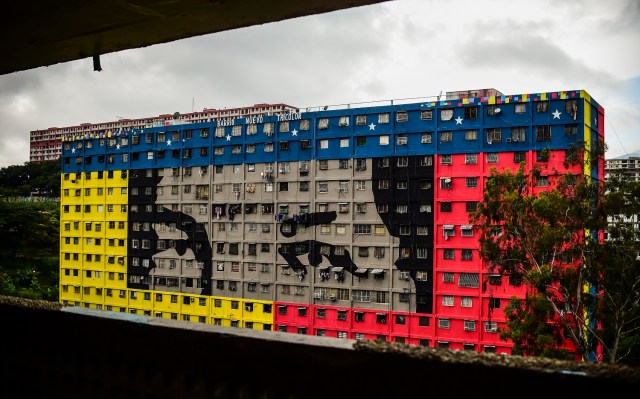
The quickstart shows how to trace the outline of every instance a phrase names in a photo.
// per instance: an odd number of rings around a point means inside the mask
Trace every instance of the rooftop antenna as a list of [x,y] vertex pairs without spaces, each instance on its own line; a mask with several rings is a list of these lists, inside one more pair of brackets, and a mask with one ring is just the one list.
[[192,114],[194,111],[194,97],[192,97]]
[[440,99],[442,95],[442,89],[437,97],[437,101],[440,101]]

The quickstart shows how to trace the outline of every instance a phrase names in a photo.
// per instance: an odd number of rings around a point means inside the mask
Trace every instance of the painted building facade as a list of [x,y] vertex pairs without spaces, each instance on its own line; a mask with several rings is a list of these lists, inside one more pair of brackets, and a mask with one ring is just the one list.
[[42,162],[60,159],[62,152],[62,137],[75,137],[94,136],[111,132],[118,133],[124,130],[129,131],[161,126],[215,121],[220,119],[269,115],[279,115],[292,112],[299,112],[298,108],[284,104],[269,104],[261,103],[250,107],[217,109],[210,109],[206,108],[202,111],[182,114],[162,114],[158,116],[134,119],[120,118],[120,120],[93,124],[85,123],[75,126],[69,126],[61,128],[55,127],[30,131],[30,162]]
[[583,90],[476,97],[407,104],[289,113],[277,116],[237,117],[197,123],[126,130],[111,135],[105,132],[82,136],[63,136],[62,162],[60,300],[63,304],[226,326],[353,339],[376,339],[445,348],[510,353],[512,344],[498,339],[497,328],[505,324],[503,310],[511,296],[524,296],[524,287],[506,276],[488,274],[478,253],[477,234],[467,216],[481,200],[485,181],[492,167],[517,169],[521,162],[540,168],[539,190],[548,189],[551,174],[567,170],[602,180],[605,160],[565,163],[577,144],[588,150],[604,142],[604,110]]

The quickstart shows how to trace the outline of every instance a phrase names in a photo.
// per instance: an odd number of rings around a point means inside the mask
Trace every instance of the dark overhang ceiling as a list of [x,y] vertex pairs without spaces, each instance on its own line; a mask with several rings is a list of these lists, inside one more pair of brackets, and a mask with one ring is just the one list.
[[191,37],[299,17],[383,2],[388,0],[172,0],[157,1],[149,0],[33,0],[29,1],[7,1],[0,16],[0,41],[4,54],[0,63],[0,71],[2,75],[123,50],[144,47]]

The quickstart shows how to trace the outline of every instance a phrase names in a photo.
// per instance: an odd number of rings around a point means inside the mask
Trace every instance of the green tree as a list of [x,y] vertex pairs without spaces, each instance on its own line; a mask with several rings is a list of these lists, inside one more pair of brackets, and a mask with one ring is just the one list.
[[[554,354],[560,332],[571,340],[585,360],[596,361],[596,345],[600,346],[606,360],[614,364],[622,360],[618,347],[623,342],[630,354],[636,340],[631,339],[638,331],[631,326],[638,326],[637,281],[639,275],[637,265],[628,269],[629,257],[636,259],[638,253],[637,240],[627,235],[615,243],[603,240],[602,234],[607,228],[607,215],[617,214],[620,208],[614,205],[612,192],[605,192],[605,186],[585,176],[560,175],[548,176],[550,189],[541,189],[535,186],[541,172],[534,168],[527,172],[523,163],[517,171],[506,170],[501,172],[493,169],[485,187],[484,200],[469,217],[480,231],[481,255],[491,272],[509,275],[522,281],[536,295],[527,297],[524,302],[513,301],[510,305],[508,330],[502,332],[503,337],[512,339],[518,352],[542,355]],[[535,333],[537,327],[543,330],[544,338],[535,341],[525,335]],[[627,261],[612,261],[612,251],[615,247],[619,257],[627,253]],[[616,318],[616,324],[627,328],[612,328],[612,318]],[[619,273],[625,273],[625,283],[615,276]],[[524,318],[535,309],[536,317]],[[533,327],[544,320],[547,326]],[[634,190],[630,196],[639,194]],[[627,205],[628,199],[620,203]]]

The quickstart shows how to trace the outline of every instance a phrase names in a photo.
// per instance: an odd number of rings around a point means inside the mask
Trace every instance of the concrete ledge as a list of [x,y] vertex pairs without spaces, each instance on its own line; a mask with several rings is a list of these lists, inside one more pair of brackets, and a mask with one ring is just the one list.
[[593,395],[606,394],[640,386],[639,370],[605,365],[592,365],[459,351],[440,350],[372,341],[358,341],[229,328],[78,308],[63,308],[53,303],[0,297],[0,311],[3,317],[3,372],[1,380],[5,397],[90,398],[183,398],[281,398],[396,397],[441,394],[453,397],[517,395],[522,398],[551,392],[555,395],[587,392]]

